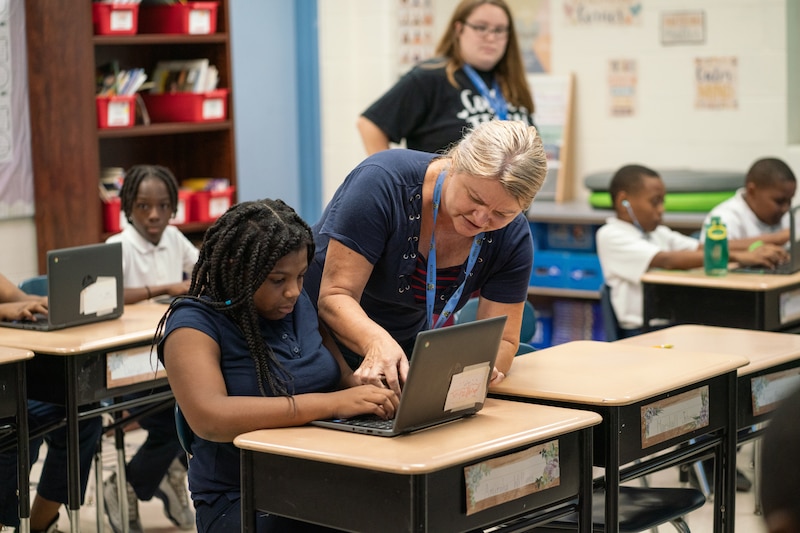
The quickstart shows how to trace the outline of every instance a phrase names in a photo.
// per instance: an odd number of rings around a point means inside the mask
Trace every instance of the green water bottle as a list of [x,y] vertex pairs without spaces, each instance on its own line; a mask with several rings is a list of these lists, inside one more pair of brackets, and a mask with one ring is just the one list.
[[729,255],[728,251],[727,230],[725,224],[721,221],[720,217],[716,216],[711,219],[705,230],[704,257],[704,267],[706,275],[715,276],[722,276],[727,274]]

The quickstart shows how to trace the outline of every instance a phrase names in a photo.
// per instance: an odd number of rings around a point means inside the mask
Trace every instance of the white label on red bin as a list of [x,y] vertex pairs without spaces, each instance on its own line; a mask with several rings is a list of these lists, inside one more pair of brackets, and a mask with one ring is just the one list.
[[179,200],[175,216],[169,222],[174,225],[183,224],[187,222],[186,217],[186,200]]
[[230,199],[226,196],[221,197],[212,197],[209,201],[209,216],[214,219],[219,217],[226,212],[230,205]]
[[215,119],[220,119],[224,117],[225,108],[223,99],[219,98],[210,98],[204,100],[202,106],[202,117],[204,120]]
[[209,34],[211,26],[211,11],[206,9],[193,9],[189,11],[188,28],[190,34]]
[[110,13],[110,18],[109,25],[111,31],[129,31],[133,29],[133,11],[129,9],[122,10],[112,10]]
[[108,102],[107,113],[107,118],[108,126],[129,126],[131,117],[130,114],[130,101],[124,100],[111,100]]

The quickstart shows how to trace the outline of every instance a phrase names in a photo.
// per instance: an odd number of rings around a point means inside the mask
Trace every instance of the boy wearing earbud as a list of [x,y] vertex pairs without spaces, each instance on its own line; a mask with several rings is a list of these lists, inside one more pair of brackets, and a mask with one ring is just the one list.
[[[643,301],[641,277],[650,268],[677,269],[700,268],[703,264],[703,250],[699,241],[675,231],[661,224],[664,208],[665,186],[657,172],[640,165],[627,165],[619,169],[613,176],[609,189],[616,216],[608,218],[596,235],[597,250],[605,280],[610,289],[612,305],[624,335],[628,337],[642,332]],[[729,260],[745,265],[773,267],[787,259],[787,252],[778,246],[765,244],[753,251],[746,251],[747,242],[729,241]]]

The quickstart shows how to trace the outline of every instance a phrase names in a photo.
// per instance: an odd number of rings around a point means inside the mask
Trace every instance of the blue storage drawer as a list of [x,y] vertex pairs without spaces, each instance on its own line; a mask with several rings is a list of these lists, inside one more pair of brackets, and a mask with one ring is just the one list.
[[567,272],[567,278],[568,288],[580,290],[599,290],[604,281],[599,259],[596,254],[582,253],[569,253],[569,266]]
[[532,271],[530,281],[531,286],[551,287],[564,288],[568,287],[569,256],[569,252],[563,252],[537,249],[535,252]]

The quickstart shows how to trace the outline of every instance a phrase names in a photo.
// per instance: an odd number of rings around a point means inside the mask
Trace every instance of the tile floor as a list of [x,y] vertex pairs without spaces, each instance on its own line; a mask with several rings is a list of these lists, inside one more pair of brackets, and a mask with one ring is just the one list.
[[[767,533],[761,517],[754,514],[754,497],[752,491],[746,493],[737,493],[735,527],[736,533]],[[155,498],[148,502],[139,502],[139,508],[144,529],[147,533],[173,533],[181,531],[165,517],[161,501]],[[90,477],[86,500],[80,514],[81,532],[89,533],[97,532],[94,479],[94,472]],[[687,516],[687,522],[693,533],[711,533],[713,529],[713,508],[710,502],[703,507]],[[680,486],[677,468],[650,475],[650,486]],[[112,438],[104,438],[103,449],[104,478],[114,471],[116,459]],[[752,480],[753,475],[752,456],[752,444],[741,447],[738,456],[738,467]],[[126,454],[130,457],[146,435],[141,429],[126,433]],[[60,531],[68,532],[71,528],[66,513],[62,511],[59,526]],[[659,528],[660,532],[664,533],[677,531],[670,524]],[[102,533],[112,533],[110,525],[104,520]],[[32,470],[32,478],[35,482],[40,462]]]

